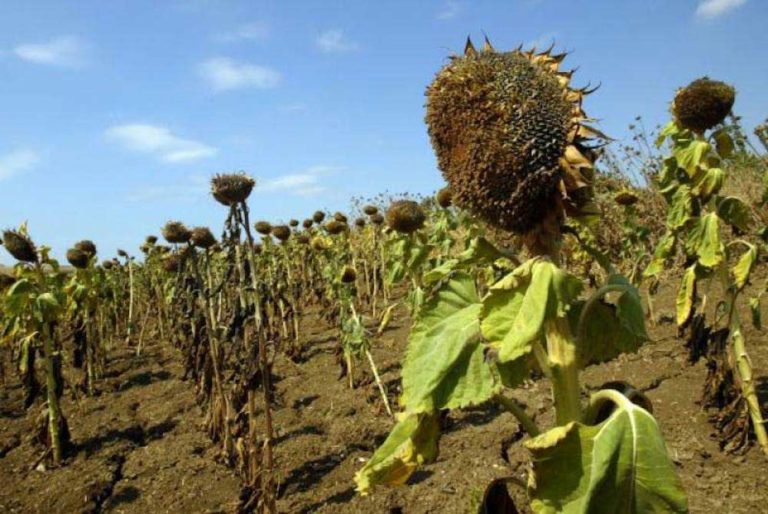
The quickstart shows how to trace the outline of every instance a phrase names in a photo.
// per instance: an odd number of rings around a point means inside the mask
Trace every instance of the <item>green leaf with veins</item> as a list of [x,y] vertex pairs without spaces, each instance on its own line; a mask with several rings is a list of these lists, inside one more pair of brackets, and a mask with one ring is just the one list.
[[705,202],[713,195],[718,193],[722,187],[725,179],[725,173],[723,169],[718,167],[714,167],[706,170],[697,181],[692,191],[694,195],[700,197]]
[[456,272],[423,304],[420,315],[411,332],[402,373],[403,392],[400,401],[408,412],[428,412],[448,408],[460,408],[485,402],[502,388],[502,380],[497,369],[485,361],[484,349],[478,317],[482,306],[478,297],[472,277],[465,272]]
[[693,178],[697,175],[699,167],[711,149],[711,146],[708,142],[696,139],[692,139],[685,147],[677,148],[674,153],[679,166],[684,169],[690,178]]
[[617,400],[616,410],[604,421],[596,425],[589,425],[573,422],[550,430],[526,442],[525,446],[532,452],[533,468],[529,483],[533,511],[539,514],[591,514],[684,513],[688,511],[686,495],[669,456],[659,427],[652,415],[616,392]]

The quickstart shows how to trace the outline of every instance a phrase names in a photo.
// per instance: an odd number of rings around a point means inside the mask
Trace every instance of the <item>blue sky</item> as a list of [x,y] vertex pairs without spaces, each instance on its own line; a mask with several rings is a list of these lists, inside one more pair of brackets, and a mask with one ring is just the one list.
[[[650,125],[666,120],[668,102],[676,88],[704,74],[735,84],[739,92],[736,109],[750,129],[768,115],[768,66],[766,62],[768,3],[762,0],[642,0],[373,1],[77,0],[2,0],[0,14],[0,227],[13,227],[26,220],[37,244],[49,244],[59,257],[75,240],[94,238],[103,257],[111,256],[119,246],[135,253],[140,242],[170,218],[219,230],[226,212],[207,195],[209,176],[219,171],[246,170],[260,182],[250,201],[254,219],[301,219],[319,207],[347,208],[351,196],[403,191],[429,193],[442,184],[423,124],[424,89],[450,53],[461,51],[467,34],[480,41],[485,31],[498,49],[535,44],[573,51],[565,65],[578,68],[575,84],[603,83],[585,105],[603,130],[621,141],[635,114],[642,114]],[[0,262],[11,262],[2,251]]]

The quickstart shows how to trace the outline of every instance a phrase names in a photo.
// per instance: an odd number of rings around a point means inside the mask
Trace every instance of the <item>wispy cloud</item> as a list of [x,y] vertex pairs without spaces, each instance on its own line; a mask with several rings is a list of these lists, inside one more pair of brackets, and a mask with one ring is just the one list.
[[349,40],[341,30],[335,29],[323,31],[317,38],[315,42],[316,47],[321,51],[325,53],[343,53],[357,50],[359,47],[357,43]]
[[116,143],[129,150],[151,155],[166,163],[176,163],[189,162],[211,157],[217,154],[218,149],[197,141],[185,139],[175,135],[166,127],[147,124],[136,123],[112,126],[105,131],[105,136],[108,140]]
[[309,168],[301,172],[297,173],[289,174],[267,179],[257,182],[256,191],[262,193],[277,192],[279,191],[301,196],[314,196],[325,192],[328,188],[321,184],[321,179],[325,176],[341,171],[343,168],[333,166],[318,165]]
[[219,57],[209,59],[200,64],[198,70],[201,77],[207,81],[214,91],[220,92],[252,87],[261,89],[274,88],[279,84],[282,78],[280,73],[268,67],[239,62],[229,58]]
[[266,40],[270,35],[270,29],[267,23],[263,22],[254,22],[252,23],[244,24],[229,32],[221,33],[217,34],[214,39],[220,42],[228,43],[240,41]]
[[130,202],[148,202],[160,200],[165,201],[194,201],[202,199],[210,194],[209,178],[201,175],[193,175],[184,182],[171,184],[150,186],[139,189],[127,195],[126,199]]
[[40,159],[39,155],[34,151],[27,149],[17,149],[6,154],[0,155],[0,181],[8,179],[14,176],[27,171],[33,168],[39,163]]
[[76,36],[62,36],[46,42],[21,44],[17,46],[13,49],[14,54],[19,58],[29,62],[46,65],[68,68],[78,68],[84,66],[87,60],[88,44],[82,39]]
[[460,14],[463,8],[459,2],[455,0],[447,0],[444,4],[441,10],[437,13],[436,18],[439,20],[449,20],[454,18]]
[[705,19],[711,19],[722,15],[745,4],[748,0],[703,0],[699,2],[696,11],[696,16]]

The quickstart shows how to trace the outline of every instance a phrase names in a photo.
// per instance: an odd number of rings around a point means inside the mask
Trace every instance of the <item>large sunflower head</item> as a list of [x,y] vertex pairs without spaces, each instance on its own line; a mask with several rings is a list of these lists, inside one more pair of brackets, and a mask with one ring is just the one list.
[[214,236],[208,227],[201,226],[199,227],[195,227],[191,232],[191,240],[194,245],[199,248],[204,249],[208,249],[212,247],[216,244],[216,240]]
[[74,244],[74,248],[83,252],[90,258],[96,256],[97,252],[96,245],[90,240],[82,240]]
[[2,235],[3,244],[8,252],[16,259],[21,262],[27,262],[31,263],[36,262],[38,258],[36,248],[33,242],[29,236],[21,231],[11,230],[5,230]]
[[183,223],[176,221],[168,221],[161,231],[163,236],[169,243],[176,244],[180,244],[187,243],[191,237],[191,232]]
[[571,88],[570,81],[572,73],[558,69],[566,54],[515,50],[507,52],[496,52],[487,40],[483,50],[477,51],[469,39],[463,56],[453,56],[427,88],[426,121],[439,166],[451,190],[453,203],[472,212],[493,227],[518,234],[530,233],[550,214],[563,208],[574,215],[584,212],[590,200],[595,152],[587,145],[592,138],[602,137],[599,132],[584,125],[587,117],[582,109],[582,99],[592,90]]
[[736,91],[731,85],[704,77],[692,82],[687,86],[678,91],[673,101],[672,110],[677,122],[683,127],[698,133],[702,133],[722,122],[731,111],[735,100]]
[[89,255],[84,251],[75,247],[68,250],[66,254],[66,258],[69,263],[74,267],[78,269],[84,269],[88,267],[89,259]]
[[245,201],[251,193],[256,182],[253,179],[242,172],[238,173],[218,174],[211,179],[211,193],[216,200],[223,205],[230,206]]
[[392,203],[386,213],[386,219],[390,228],[404,234],[410,234],[422,228],[426,220],[426,216],[422,208],[417,202],[410,200],[400,200]]

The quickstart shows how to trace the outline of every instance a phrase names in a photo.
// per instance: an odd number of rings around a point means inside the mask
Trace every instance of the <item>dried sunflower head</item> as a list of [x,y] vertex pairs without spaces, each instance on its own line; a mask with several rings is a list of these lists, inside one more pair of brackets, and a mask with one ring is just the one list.
[[633,205],[639,201],[639,197],[634,192],[627,190],[622,190],[614,195],[614,201],[618,204],[624,206],[629,206]]
[[104,260],[101,265],[102,265],[102,268],[106,270],[109,270],[113,268],[114,264],[111,260]]
[[387,222],[390,228],[399,232],[407,234],[412,233],[419,229],[423,226],[426,219],[425,213],[417,202],[410,200],[400,200],[392,203],[387,211],[386,216]]
[[357,276],[356,271],[353,267],[346,266],[343,271],[340,277],[340,282],[347,284],[355,282]]
[[205,227],[195,227],[191,233],[191,240],[194,245],[199,248],[204,249],[208,249],[212,247],[216,244],[216,240],[209,228]]
[[355,219],[355,224],[358,228],[362,228],[365,227],[366,223],[366,221],[365,219],[360,217],[360,218]]
[[468,41],[463,56],[453,56],[428,87],[426,121],[439,166],[451,190],[453,204],[467,209],[487,223],[504,230],[522,234],[533,230],[549,214],[562,207],[572,214],[581,214],[591,199],[594,151],[585,144],[600,133],[582,124],[587,118],[581,107],[583,97],[592,91],[570,88],[571,72],[560,71],[559,67],[566,54],[554,55],[549,51],[538,53],[520,51],[496,52],[488,41],[480,52]]
[[74,248],[79,250],[85,253],[90,257],[96,256],[97,252],[96,245],[90,240],[81,240],[74,245]]
[[379,213],[373,214],[370,218],[371,223],[377,226],[379,226],[383,224],[385,220],[383,215]]
[[325,218],[325,213],[321,211],[317,211],[313,214],[312,218],[315,223],[319,224],[323,222]]
[[304,234],[298,234],[296,238],[297,242],[302,245],[308,245],[310,241],[310,239],[308,235]]
[[440,189],[436,195],[436,200],[438,204],[443,208],[449,208],[452,204],[452,195],[451,191],[449,187],[445,187]]
[[67,261],[74,267],[78,269],[84,269],[88,267],[89,259],[89,255],[84,251],[77,248],[72,248],[67,251],[66,256]]
[[149,245],[153,245],[157,243],[158,238],[156,236],[152,235],[148,235],[145,239],[145,243]]
[[162,265],[165,271],[172,273],[178,273],[182,268],[183,258],[181,254],[177,252],[173,252],[171,253],[167,253],[162,259]]
[[277,225],[272,228],[271,234],[280,241],[285,242],[290,238],[291,234],[291,229],[286,225]]
[[254,226],[256,230],[259,234],[265,235],[269,235],[270,234],[272,230],[272,226],[269,222],[265,221],[257,221]]
[[672,110],[677,121],[681,126],[694,132],[701,133],[723,122],[731,110],[735,101],[736,92],[733,87],[722,82],[703,77],[692,82],[687,86],[678,91],[673,101]]
[[291,219],[289,222],[289,226],[292,227],[298,227],[299,223],[299,221],[295,219]]
[[21,262],[37,262],[38,257],[35,246],[31,239],[27,235],[15,230],[5,230],[3,233],[3,244],[8,252],[17,260]]
[[346,223],[349,221],[348,220],[347,216],[340,212],[336,212],[335,214],[334,212],[333,218],[337,221],[342,223]]
[[211,180],[211,191],[214,198],[220,203],[226,206],[230,206],[245,201],[251,193],[256,182],[250,177],[242,173],[222,174],[217,174]]
[[4,273],[0,273],[0,291],[3,291],[11,287],[17,280],[12,276]]
[[117,251],[117,255],[121,257],[126,258],[129,256],[127,252],[125,250],[119,249]]
[[302,223],[303,228],[308,229],[309,229],[313,226],[314,222],[312,219],[304,219]]
[[372,205],[367,205],[363,207],[363,211],[366,215],[371,216],[377,213],[378,212],[378,208],[376,206]]
[[187,243],[191,237],[191,233],[183,223],[176,221],[168,221],[161,231],[163,236],[167,242],[174,244],[180,244]]
[[343,222],[333,219],[328,222],[325,226],[327,232],[332,235],[337,235],[342,233],[348,230],[348,226]]

